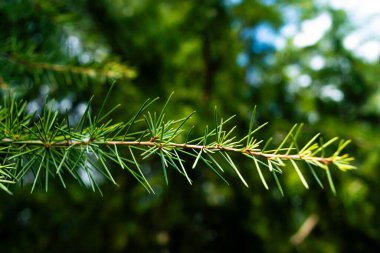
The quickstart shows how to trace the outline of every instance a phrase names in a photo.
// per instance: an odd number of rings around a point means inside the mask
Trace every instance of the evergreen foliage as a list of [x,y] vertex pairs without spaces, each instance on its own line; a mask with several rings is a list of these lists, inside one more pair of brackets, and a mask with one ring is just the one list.
[[309,187],[296,161],[304,162],[309,168],[318,183],[323,186],[313,167],[318,167],[325,170],[331,188],[335,194],[335,188],[332,181],[329,166],[333,165],[343,171],[355,168],[350,162],[354,159],[345,154],[340,154],[350,141],[341,140],[336,150],[330,154],[325,154],[325,150],[339,138],[336,137],[326,142],[318,141],[319,134],[316,135],[302,147],[297,141],[303,124],[293,126],[277,148],[270,148],[271,138],[261,147],[263,142],[256,134],[265,124],[254,128],[255,109],[252,114],[248,133],[242,137],[236,136],[236,126],[229,128],[225,127],[229,121],[233,121],[233,117],[219,119],[216,110],[214,114],[214,128],[205,127],[204,136],[192,138],[189,131],[185,140],[182,136],[186,131],[183,126],[192,115],[176,120],[167,120],[164,113],[171,97],[166,102],[161,111],[152,113],[147,110],[154,101],[147,100],[136,114],[128,122],[113,123],[109,115],[120,106],[116,106],[107,112],[103,111],[110,94],[109,90],[97,114],[92,115],[89,103],[78,122],[70,122],[68,113],[59,118],[59,112],[53,110],[54,102],[46,100],[41,114],[26,112],[26,102],[18,101],[11,97],[6,97],[0,111],[0,120],[1,170],[0,187],[9,193],[8,184],[24,183],[28,177],[32,182],[32,193],[36,185],[43,185],[47,192],[50,177],[58,177],[65,188],[65,178],[70,175],[81,184],[85,185],[83,176],[84,172],[94,191],[100,188],[95,177],[97,172],[116,185],[109,163],[114,162],[121,168],[127,171],[150,192],[154,192],[141,168],[140,161],[145,160],[154,155],[160,158],[166,184],[168,184],[168,169],[173,168],[185,177],[190,184],[192,183],[184,164],[183,155],[192,156],[195,160],[190,168],[195,169],[198,163],[202,162],[226,182],[223,176],[224,170],[220,160],[224,160],[237,175],[246,187],[248,184],[231,157],[230,153],[239,153],[246,156],[253,161],[264,187],[268,189],[263,170],[272,174],[281,193],[283,192],[278,175],[283,173],[283,168],[288,160],[305,187]]
[[[194,0],[188,1],[156,0],[0,0],[0,228],[0,247],[2,252],[177,252],[370,252],[380,248],[379,191],[380,137],[379,76],[380,61],[370,62],[346,47],[347,38],[361,33],[345,12],[330,5],[333,1],[300,0],[294,1],[274,0]],[[308,25],[321,17],[331,25],[318,40],[306,46],[299,46],[297,32],[309,33]],[[376,52],[376,37],[358,44],[363,49],[367,45]],[[361,168],[342,174],[342,170],[351,169],[353,164]],[[252,105],[258,106],[252,122]],[[174,90],[174,94],[165,108],[166,100]],[[164,106],[161,125],[158,118]],[[346,153],[354,155],[355,161],[350,160]],[[110,92],[110,83],[117,83]],[[242,179],[251,187],[246,189]],[[337,194],[329,194],[328,187]],[[304,188],[305,181],[311,190]],[[90,133],[97,137],[92,141]]]

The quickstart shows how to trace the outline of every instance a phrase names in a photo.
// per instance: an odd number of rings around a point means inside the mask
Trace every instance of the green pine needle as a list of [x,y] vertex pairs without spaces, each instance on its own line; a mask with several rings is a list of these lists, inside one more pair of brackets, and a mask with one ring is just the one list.
[[[97,190],[101,193],[103,178],[117,184],[112,172],[118,167],[130,174],[149,192],[155,193],[141,169],[140,163],[145,160],[157,159],[161,162],[164,181],[169,184],[169,167],[183,175],[189,183],[193,183],[184,166],[189,157],[193,159],[192,168],[209,167],[215,174],[228,183],[222,174],[232,171],[247,188],[249,179],[244,178],[237,165],[238,160],[234,160],[238,155],[252,159],[263,186],[269,190],[265,173],[272,174],[280,193],[284,194],[278,176],[286,172],[285,168],[289,162],[295,170],[302,184],[309,188],[303,173],[309,172],[323,189],[323,182],[318,176],[317,169],[326,170],[327,180],[333,193],[336,194],[330,169],[334,167],[342,171],[354,169],[353,158],[346,154],[340,155],[351,141],[342,139],[335,150],[331,147],[339,138],[332,138],[323,144],[318,133],[299,150],[299,141],[301,134],[302,124],[293,126],[279,145],[274,147],[271,137],[266,142],[255,135],[268,123],[255,126],[256,107],[252,113],[247,134],[241,137],[237,135],[238,126],[228,127],[235,116],[224,119],[218,117],[216,109],[214,115],[214,126],[211,130],[206,126],[203,135],[193,138],[194,126],[187,130],[186,124],[194,113],[178,120],[167,119],[165,111],[173,94],[170,95],[159,113],[151,113],[148,109],[157,99],[147,100],[132,118],[124,122],[113,123],[111,116],[120,104],[105,112],[106,102],[112,97],[110,88],[96,116],[92,115],[91,98],[83,114],[75,125],[69,122],[69,114],[62,115],[53,109],[53,101],[45,100],[41,115],[26,112],[26,101],[17,101],[12,97],[5,97],[4,102],[0,109],[0,189],[10,194],[10,188],[20,184],[31,171],[34,175],[31,189],[32,193],[38,185],[44,186],[47,192],[51,181],[57,177],[65,189],[67,180],[70,176],[80,184],[90,186],[93,191]],[[297,164],[305,163],[310,170],[304,171]],[[333,151],[329,156],[326,149]],[[229,165],[230,171],[223,167]],[[83,173],[88,177],[83,179]]]

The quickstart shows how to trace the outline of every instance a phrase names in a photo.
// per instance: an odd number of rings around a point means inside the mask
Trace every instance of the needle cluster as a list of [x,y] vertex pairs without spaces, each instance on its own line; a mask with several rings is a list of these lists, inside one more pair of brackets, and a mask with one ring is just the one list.
[[[248,187],[248,183],[241,174],[231,155],[237,153],[252,160],[264,187],[268,189],[268,185],[264,176],[266,172],[273,176],[279,190],[283,194],[279,178],[286,167],[293,167],[305,188],[310,187],[303,174],[307,167],[317,182],[323,187],[322,183],[315,170],[317,168],[325,170],[331,189],[335,192],[330,170],[333,166],[343,171],[356,168],[351,164],[353,158],[346,154],[340,154],[350,141],[341,140],[331,154],[325,154],[325,149],[338,141],[337,137],[321,143],[318,133],[301,147],[297,141],[303,125],[295,125],[276,148],[270,148],[272,139],[265,141],[259,139],[255,134],[266,125],[254,126],[255,110],[253,111],[248,132],[243,138],[238,139],[233,128],[227,130],[226,123],[232,121],[233,117],[220,120],[215,112],[215,127],[206,127],[204,135],[190,140],[191,132],[183,127],[193,114],[178,120],[166,120],[165,112],[169,99],[160,112],[151,113],[148,109],[155,100],[147,100],[133,117],[126,122],[115,123],[107,118],[118,106],[104,113],[104,105],[110,93],[108,93],[98,113],[94,115],[90,112],[91,99],[79,122],[71,123],[68,115],[60,116],[58,111],[53,111],[53,104],[46,101],[42,113],[26,113],[26,101],[17,101],[13,98],[6,97],[0,109],[0,188],[10,194],[10,185],[25,183],[27,177],[31,183],[31,192],[38,185],[48,190],[49,182],[52,178],[59,178],[64,188],[69,175],[81,184],[89,183],[94,191],[100,189],[98,181],[94,177],[96,172],[116,185],[116,181],[112,174],[113,164],[128,172],[149,192],[154,192],[141,167],[141,162],[154,156],[161,160],[162,172],[166,183],[168,183],[168,169],[174,169],[185,177],[188,182],[192,184],[188,171],[202,164],[209,168],[224,180],[223,174],[228,167],[238,176],[244,185]],[[178,142],[179,138],[185,141]]]

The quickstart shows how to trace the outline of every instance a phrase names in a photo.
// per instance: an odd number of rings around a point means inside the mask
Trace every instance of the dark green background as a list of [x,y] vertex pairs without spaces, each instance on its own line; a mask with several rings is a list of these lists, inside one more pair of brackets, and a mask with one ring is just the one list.
[[[232,125],[237,124],[241,137],[248,128],[250,113],[254,105],[258,105],[258,123],[270,121],[270,126],[260,133],[263,140],[272,136],[277,144],[294,123],[306,122],[301,139],[305,142],[320,131],[326,139],[338,136],[354,141],[347,150],[355,157],[358,170],[345,173],[336,170],[332,172],[337,187],[337,197],[332,194],[322,173],[325,189],[320,189],[311,176],[306,175],[312,189],[304,189],[296,174],[290,168],[281,179],[286,196],[282,198],[273,180],[268,180],[270,191],[265,190],[252,163],[244,159],[236,161],[251,188],[246,188],[233,173],[227,174],[230,186],[201,166],[190,173],[195,182],[191,187],[185,179],[173,171],[169,173],[169,186],[165,185],[158,160],[151,160],[149,177],[158,194],[150,195],[128,174],[116,167],[113,171],[119,187],[107,182],[101,185],[104,196],[70,182],[66,191],[57,181],[51,185],[47,194],[41,188],[30,195],[30,185],[13,188],[14,197],[0,192],[0,252],[373,252],[380,247],[380,221],[376,214],[380,209],[379,179],[379,63],[368,63],[356,57],[342,46],[344,37],[353,28],[344,12],[316,4],[311,0],[240,1],[239,5],[220,0],[166,1],[144,0],[78,0],[72,1],[44,0],[2,0],[0,6],[0,83],[3,94],[10,88],[18,96],[41,106],[46,95],[60,103],[65,100],[73,104],[69,113],[75,116],[81,106],[94,94],[93,110],[96,111],[114,79],[116,84],[108,104],[109,109],[120,102],[123,106],[111,116],[117,121],[128,120],[146,99],[157,97],[167,98],[171,92],[176,92],[168,108],[168,118],[177,119],[197,111],[188,126],[195,125],[196,134],[201,135],[206,124],[210,125],[215,105],[222,116],[237,115]],[[309,47],[296,48],[290,39],[282,50],[278,50],[270,43],[263,43],[254,31],[263,24],[275,33],[287,22],[283,15],[287,8],[295,10],[300,22],[326,12],[332,16],[332,26],[319,42]],[[134,69],[138,75],[134,78],[126,77],[113,68],[116,73],[113,77],[91,76],[72,73],[50,71],[28,63],[41,62],[71,66],[86,66],[100,70],[107,64],[123,64]],[[292,244],[290,239],[310,215],[317,215],[320,221],[304,241],[298,245]],[[294,81],[285,71],[291,66],[299,68],[301,74],[310,75],[312,82],[311,86],[292,89]],[[332,84],[345,95],[340,102],[319,95],[324,86]],[[322,55],[326,61],[325,67],[317,71],[310,68],[310,61],[314,55]],[[237,56],[243,52],[247,57],[244,65],[237,64]],[[151,109],[158,111],[164,100],[160,100]],[[73,43],[80,43],[80,47],[73,47]]]

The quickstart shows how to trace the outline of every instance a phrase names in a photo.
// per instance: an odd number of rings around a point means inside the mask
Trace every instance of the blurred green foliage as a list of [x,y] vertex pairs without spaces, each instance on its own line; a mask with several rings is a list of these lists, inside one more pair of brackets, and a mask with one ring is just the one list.
[[[116,121],[128,119],[148,97],[166,97],[174,90],[175,95],[167,114],[180,118],[196,109],[197,117],[190,124],[211,125],[214,105],[225,115],[237,114],[239,128],[248,129],[250,110],[257,104],[259,122],[271,122],[262,137],[274,136],[274,142],[279,142],[294,123],[306,122],[305,141],[318,131],[328,138],[336,136],[354,140],[349,152],[357,157],[358,170],[352,173],[333,173],[337,190],[337,197],[313,184],[305,191],[294,172],[283,177],[285,197],[281,197],[273,181],[267,182],[272,186],[270,191],[265,190],[252,164],[244,160],[238,163],[251,188],[247,189],[235,178],[230,177],[230,186],[225,185],[217,176],[201,168],[190,175],[196,182],[191,186],[176,173],[169,173],[169,186],[164,186],[159,161],[144,165],[157,194],[150,195],[128,175],[115,168],[119,189],[110,184],[102,184],[103,196],[72,184],[64,191],[58,182],[46,193],[39,191],[30,196],[29,185],[17,189],[14,196],[0,195],[0,247],[2,252],[228,252],[236,251],[245,252],[371,252],[380,247],[380,220],[375,217],[380,206],[379,187],[377,181],[380,149],[379,120],[379,63],[369,63],[357,57],[343,47],[344,36],[353,29],[344,12],[308,0],[242,1],[214,0],[203,1],[103,0],[50,1],[36,0],[2,0],[0,4],[0,85],[3,93],[11,92],[30,101],[29,108],[37,110],[47,96],[54,98],[62,111],[68,109],[72,115],[79,114],[90,96],[95,93],[94,107],[99,106],[112,81],[118,79],[108,108],[120,103],[124,106],[113,115]],[[291,39],[287,39],[283,48],[264,41],[256,30],[263,27],[275,34],[287,23],[289,10],[301,21],[326,12],[332,17],[332,27],[316,44],[305,47],[296,47]],[[317,224],[301,243],[293,244],[291,238],[311,215],[319,217]],[[325,64],[319,70],[309,66],[315,56],[323,57]],[[322,94],[333,89],[344,96],[336,100]],[[309,80],[307,86],[299,83],[301,78]],[[66,66],[59,72],[55,66]],[[194,128],[201,134],[202,128]]]

